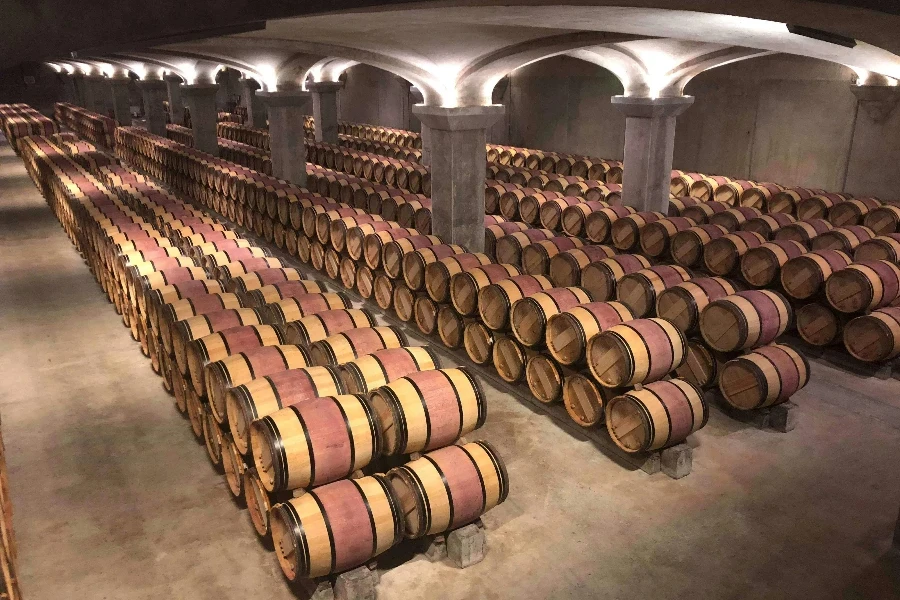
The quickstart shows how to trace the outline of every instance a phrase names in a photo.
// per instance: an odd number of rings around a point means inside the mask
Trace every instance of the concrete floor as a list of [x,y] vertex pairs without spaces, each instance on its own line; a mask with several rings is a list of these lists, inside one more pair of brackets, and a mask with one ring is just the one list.
[[[900,382],[857,378],[815,362],[812,382],[796,399],[801,408],[799,428],[787,434],[756,430],[713,411],[709,425],[695,436],[694,473],[680,481],[626,470],[540,413],[495,390],[489,391],[490,416],[479,436],[494,443],[506,459],[512,484],[509,500],[486,516],[489,550],[485,562],[463,571],[415,557],[382,574],[380,599],[565,598],[900,598],[900,560],[890,550],[900,497]],[[20,554],[21,583],[26,600],[89,599],[294,599],[272,554],[258,542],[245,511],[240,510],[144,358],[4,141],[0,145],[0,400]]]

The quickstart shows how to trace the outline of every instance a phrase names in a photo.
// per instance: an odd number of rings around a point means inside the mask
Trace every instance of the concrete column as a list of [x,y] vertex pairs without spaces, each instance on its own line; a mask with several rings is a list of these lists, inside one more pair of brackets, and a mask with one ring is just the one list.
[[132,122],[131,115],[131,108],[129,87],[131,79],[125,78],[114,78],[109,80],[109,84],[115,117],[120,126],[130,126]]
[[505,108],[501,106],[480,106],[451,108],[427,106],[416,106],[413,110],[428,130],[431,154],[432,203],[434,233],[442,237],[445,242],[463,245],[471,252],[481,252],[484,248],[484,191],[486,156],[486,130],[504,114]]
[[248,126],[259,129],[264,129],[267,125],[267,112],[265,103],[257,96],[257,90],[261,88],[258,83],[252,79],[243,79],[241,82],[241,95],[242,101],[247,110],[248,118]]
[[64,101],[71,104],[79,104],[78,92],[74,77],[74,76],[63,72],[61,75],[63,83],[64,93]]
[[71,79],[75,94],[72,103],[81,107],[85,107],[86,88],[84,74],[76,73],[69,76],[69,79]]
[[893,547],[898,550],[900,550],[900,516],[898,519],[895,530],[893,541]]
[[111,96],[109,89],[108,81],[105,77],[95,75],[86,77],[87,85],[91,90],[92,105],[86,108],[104,116],[108,115]]
[[852,87],[852,91],[858,100],[859,108],[863,110],[875,123],[880,123],[886,121],[894,110],[900,100],[900,90],[897,86],[881,85],[871,85],[867,83],[866,85]]
[[304,125],[306,110],[309,100],[309,93],[297,90],[260,93],[256,95],[266,103],[268,110],[270,151],[272,156],[273,173],[275,177],[289,181],[304,188],[306,184],[306,155]]
[[676,118],[693,103],[693,97],[683,96],[655,98],[614,96],[612,102],[626,117],[625,145],[624,154],[623,203],[643,211],[667,212],[673,156]]
[[169,112],[171,123],[178,125],[183,125],[184,121],[184,102],[182,97],[181,80],[179,77],[170,75],[165,78],[169,105]]
[[218,156],[216,95],[219,86],[215,84],[196,84],[183,86],[182,90],[186,104],[190,111],[194,143],[194,147],[213,156]]
[[313,105],[313,115],[315,123],[315,137],[316,141],[334,144],[338,144],[338,112],[337,95],[343,84],[339,82],[316,82],[307,84],[307,89],[312,93]]
[[166,85],[164,81],[157,79],[146,79],[138,82],[138,86],[141,90],[143,99],[146,121],[146,127],[149,132],[157,135],[165,137],[166,133],[166,117],[163,103],[166,97]]
[[[421,154],[421,164],[427,166],[431,166],[431,135],[428,127],[422,120],[420,130],[420,134],[422,142]],[[416,114],[415,107],[412,112]]]

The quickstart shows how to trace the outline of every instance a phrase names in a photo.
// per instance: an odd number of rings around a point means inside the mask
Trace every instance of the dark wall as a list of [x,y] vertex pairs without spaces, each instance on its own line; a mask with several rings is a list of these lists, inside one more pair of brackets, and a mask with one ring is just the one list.
[[0,104],[22,102],[28,103],[36,109],[46,114],[52,114],[54,103],[63,100],[65,94],[62,78],[50,67],[44,64],[36,63],[26,63],[17,67],[0,71]]

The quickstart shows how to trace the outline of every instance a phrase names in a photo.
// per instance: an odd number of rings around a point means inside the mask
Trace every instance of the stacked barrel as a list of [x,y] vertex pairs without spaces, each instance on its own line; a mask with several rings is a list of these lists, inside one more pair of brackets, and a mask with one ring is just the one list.
[[5,135],[13,149],[18,153],[17,140],[22,137],[35,135],[50,136],[58,130],[55,122],[32,108],[26,104],[18,103],[16,104],[0,104],[0,129]]
[[58,124],[74,132],[81,138],[106,148],[113,148],[114,142],[114,134],[117,124],[115,119],[85,109],[68,103],[55,103],[55,119]]
[[[256,146],[227,139],[220,136],[217,141],[220,157],[226,160],[248,168],[268,175],[272,175],[272,164],[270,155]],[[174,141],[189,147],[193,147],[193,134],[192,129],[169,123],[166,127],[166,137]],[[224,123],[219,123],[220,129]],[[235,125],[233,122],[227,125]]]

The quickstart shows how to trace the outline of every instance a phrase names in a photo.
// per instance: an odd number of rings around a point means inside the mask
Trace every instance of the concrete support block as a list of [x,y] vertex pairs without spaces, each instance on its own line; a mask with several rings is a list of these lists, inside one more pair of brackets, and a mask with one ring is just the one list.
[[784,433],[791,431],[796,428],[798,421],[798,406],[794,403],[789,401],[778,405],[771,407],[769,414],[768,426],[775,430]]
[[181,78],[177,76],[171,75],[166,77],[167,92],[169,105],[169,115],[171,123],[179,125],[184,125],[184,100],[182,94],[182,87]]
[[338,575],[335,579],[334,586],[334,596],[335,600],[376,600],[376,591],[378,580],[377,574],[372,571],[366,566],[362,566],[350,571]]
[[78,106],[86,109],[87,92],[84,75],[77,73],[70,76],[75,93],[73,103]]
[[308,588],[305,590],[308,595],[309,600],[334,600],[335,597],[333,585],[328,579],[321,579],[316,581],[310,582],[310,585],[304,587]]
[[486,538],[483,524],[479,521],[450,532],[447,536],[447,550],[449,558],[459,568],[466,568],[482,561],[486,553]]
[[471,252],[481,252],[484,248],[484,209],[483,205],[486,157],[486,130],[504,114],[505,108],[501,106],[438,107],[421,105],[414,107],[414,112],[428,130],[431,154],[433,233],[441,237],[447,243],[463,245]]
[[86,77],[87,86],[91,91],[91,106],[85,107],[92,111],[105,116],[109,114],[111,95],[109,88],[108,79],[102,76],[96,75]]
[[243,105],[246,107],[248,116],[248,126],[259,129],[264,129],[267,125],[267,112],[265,104],[257,95],[257,90],[261,88],[258,83],[252,79],[241,79],[241,97]]
[[435,535],[428,544],[424,552],[425,557],[431,562],[439,562],[448,556],[446,538],[442,535]]
[[79,105],[80,102],[74,76],[64,73],[61,75],[64,88],[64,101],[71,104]]
[[218,85],[208,83],[182,86],[182,92],[185,103],[190,110],[193,136],[195,148],[201,151],[218,157],[216,95],[218,91]]
[[623,203],[642,211],[652,211],[667,212],[673,158],[676,117],[693,104],[693,97],[685,96],[654,98],[614,96],[611,103],[626,116],[625,147],[624,156]]
[[338,144],[338,93],[343,84],[339,82],[314,82],[307,85],[307,89],[311,92],[313,104],[313,115],[315,123],[315,140],[331,144]]
[[686,444],[682,443],[662,450],[660,454],[662,472],[673,479],[679,479],[689,475],[692,469],[692,448]]
[[421,164],[427,166],[431,166],[431,137],[429,128],[423,123],[421,126],[420,134],[422,142],[422,149]]
[[167,91],[165,82],[157,79],[146,79],[138,82],[138,86],[141,90],[143,99],[146,121],[146,127],[149,132],[161,136],[165,136],[166,132],[166,120],[163,102],[166,96]]
[[116,78],[109,80],[115,118],[120,126],[130,126],[132,121],[131,119],[130,96],[129,90],[130,80],[127,78]]
[[291,182],[303,188],[306,184],[306,155],[304,131],[305,112],[309,101],[309,93],[296,90],[258,93],[257,96],[266,103],[268,109],[270,146],[274,176]]

